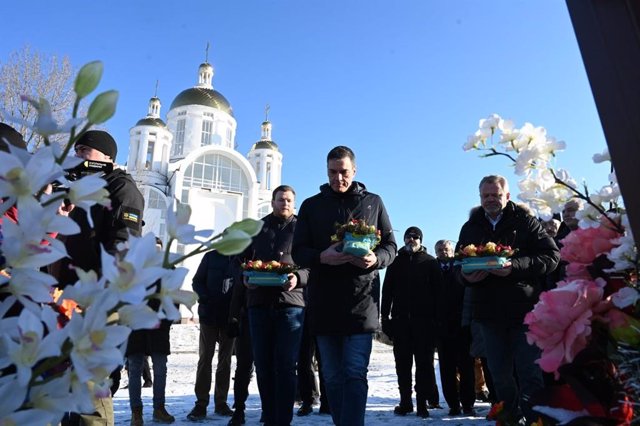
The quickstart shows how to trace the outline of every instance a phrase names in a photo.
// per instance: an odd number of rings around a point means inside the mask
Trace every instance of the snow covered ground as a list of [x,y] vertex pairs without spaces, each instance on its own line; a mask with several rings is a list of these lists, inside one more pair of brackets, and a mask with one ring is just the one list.
[[[445,425],[450,426],[465,425],[486,425],[491,423],[484,419],[489,409],[488,403],[476,403],[477,417],[447,417],[448,409],[442,395],[441,400],[442,409],[430,410],[430,418],[422,419],[412,415],[401,417],[393,415],[393,408],[398,402],[398,395],[393,356],[391,347],[375,341],[369,369],[369,392],[366,416],[367,426],[386,425]],[[166,398],[167,410],[176,417],[175,425],[194,425],[185,418],[195,403],[193,387],[197,362],[198,332],[198,325],[173,325],[171,333],[172,355],[169,356]],[[130,415],[127,389],[119,389],[114,398],[114,405],[116,425],[129,425]],[[246,414],[247,425],[259,425],[260,404],[255,377],[251,384]],[[309,416],[303,417],[294,416],[292,425],[332,425],[330,416],[318,414],[315,406],[315,412]],[[152,390],[145,387],[142,391],[144,406],[144,414],[145,424],[154,424],[152,417]],[[216,415],[210,405],[207,419],[200,423],[226,425],[229,418]],[[230,388],[228,403],[231,407],[233,401],[233,394]],[[126,375],[123,374],[123,385],[127,382]],[[235,371],[235,356],[231,371]]]

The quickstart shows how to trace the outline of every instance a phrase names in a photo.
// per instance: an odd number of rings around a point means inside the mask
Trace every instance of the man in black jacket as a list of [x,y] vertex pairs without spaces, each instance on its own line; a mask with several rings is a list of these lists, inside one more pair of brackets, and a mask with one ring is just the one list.
[[[303,328],[305,303],[303,289],[307,285],[308,269],[300,269],[288,275],[288,280],[280,286],[263,286],[247,284],[246,299],[247,303],[250,334],[265,426],[286,426],[291,423],[297,383],[296,368]],[[297,220],[294,214],[295,192],[291,186],[282,185],[273,190],[271,205],[272,213],[262,219],[264,224],[260,233],[254,237],[252,243],[242,256],[245,261],[254,260],[265,262],[273,261],[293,264],[291,253],[292,242]]]
[[[75,283],[78,279],[74,270],[67,266],[72,265],[85,270],[93,270],[101,275],[101,246],[112,256],[118,251],[117,245],[127,240],[129,235],[140,236],[142,228],[142,216],[144,208],[144,198],[130,175],[122,170],[116,168],[102,176],[107,182],[106,189],[112,204],[110,208],[95,204],[90,210],[93,228],[90,224],[85,210],[68,206],[69,215],[80,227],[80,233],[67,236],[64,240],[69,258],[61,265],[58,279],[61,287]],[[99,130],[91,130],[84,133],[75,144],[76,156],[87,160],[113,164],[117,153],[117,145],[114,139],[106,132]]]
[[[61,238],[64,242],[69,257],[61,261],[54,272],[61,288],[76,282],[78,278],[73,266],[86,270],[93,270],[101,276],[101,247],[112,256],[118,251],[118,244],[126,241],[130,235],[137,236],[141,234],[144,199],[131,176],[122,170],[117,168],[103,174],[111,204],[110,208],[95,204],[90,210],[92,226],[85,210],[77,208],[73,205],[65,206],[65,210],[69,212],[69,216],[80,226],[80,233]],[[117,143],[107,132],[99,130],[90,130],[81,135],[74,145],[76,156],[86,160],[107,163],[114,163],[117,153]],[[113,416],[113,405],[110,397],[95,401],[97,415],[112,422]],[[112,394],[118,389],[120,378],[120,368],[110,375],[113,383],[111,388]]]
[[447,240],[439,240],[435,245],[435,252],[443,278],[443,285],[437,302],[439,310],[439,339],[438,350],[441,380],[444,397],[449,407],[449,415],[453,416],[461,414],[461,410],[466,415],[474,415],[475,389],[474,358],[470,355],[471,337],[470,326],[462,326],[462,316],[465,287],[455,276],[453,268],[454,244]]
[[[311,268],[308,287],[309,313],[307,317],[311,322],[311,331],[317,335],[330,410],[334,423],[340,425],[358,426],[363,425],[368,391],[367,372],[372,346],[372,335],[378,328],[378,311],[372,295],[372,283],[377,275],[377,270],[389,266],[395,257],[396,245],[389,217],[380,196],[367,191],[364,184],[354,181],[356,171],[355,156],[352,150],[344,146],[332,148],[327,157],[327,168],[329,183],[321,186],[320,193],[305,200],[301,206],[294,239],[293,258],[298,265]],[[335,224],[344,224],[353,219],[362,219],[381,232],[381,242],[362,258],[341,251],[341,243],[332,243],[331,236],[336,233]]]
[[230,382],[231,360],[235,340],[227,335],[226,329],[234,280],[233,258],[219,253],[214,250],[205,254],[193,278],[192,288],[198,295],[198,312],[200,325],[199,342],[199,357],[197,366],[195,386],[196,404],[187,417],[191,421],[203,420],[206,416],[206,409],[210,400],[210,395],[212,372],[212,361],[215,354],[216,344],[218,344],[218,356],[215,375],[214,402],[214,413],[224,416],[230,416],[234,413],[227,404],[227,399]]
[[[543,387],[541,370],[535,362],[540,354],[536,347],[527,343],[525,333],[527,329],[523,322],[525,314],[531,310],[538,299],[540,277],[554,270],[559,260],[559,251],[552,238],[547,235],[537,219],[526,210],[510,201],[508,184],[504,176],[485,176],[479,184],[481,208],[474,211],[461,230],[458,243],[458,248],[472,244],[477,245],[491,242],[510,246],[518,251],[501,269],[479,270],[467,273],[460,272],[460,277],[466,285],[471,287],[471,301],[473,318],[479,326],[484,341],[489,368],[494,381],[498,400],[504,401],[504,407],[513,422],[520,421],[523,413],[528,424],[536,420],[528,401],[531,395]],[[514,379],[514,364],[518,382]]]
[[417,416],[424,418],[428,417],[427,402],[438,403],[433,397],[433,390],[436,385],[433,363],[433,356],[436,345],[438,300],[442,285],[442,278],[437,261],[429,254],[421,243],[423,236],[422,232],[418,227],[412,226],[407,229],[404,235],[405,246],[400,249],[398,255],[388,269],[386,273],[382,290],[381,314],[383,331],[394,341],[393,349],[401,403],[394,410],[395,415],[405,415],[413,411],[412,392],[412,374],[413,360],[415,357],[415,381]]

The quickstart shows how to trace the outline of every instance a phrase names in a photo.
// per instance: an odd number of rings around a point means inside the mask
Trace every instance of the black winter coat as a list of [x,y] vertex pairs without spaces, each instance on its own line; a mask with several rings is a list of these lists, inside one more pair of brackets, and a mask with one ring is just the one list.
[[74,265],[84,270],[94,270],[101,276],[101,245],[109,254],[115,254],[117,250],[117,244],[126,241],[130,234],[136,236],[141,234],[144,205],[144,198],[130,175],[120,169],[115,169],[103,177],[107,182],[107,189],[111,202],[111,209],[96,204],[90,209],[93,222],[93,228],[89,224],[86,212],[77,207],[68,215],[80,226],[80,233],[60,238],[64,241],[69,257],[60,262],[56,275],[61,287],[75,283],[78,279],[75,271],[69,269],[69,265]]
[[443,262],[437,261],[441,270],[443,279],[443,283],[438,303],[440,317],[438,321],[439,325],[439,331],[442,336],[457,336],[461,333],[465,289],[464,285],[457,279],[453,265],[453,261],[445,262],[447,266],[447,270],[442,270],[441,263]]
[[494,229],[486,217],[483,209],[479,208],[472,212],[470,219],[462,226],[456,251],[469,244],[477,245],[491,242],[504,244],[518,250],[512,259],[512,271],[506,278],[490,274],[482,281],[475,283],[468,283],[460,274],[459,277],[464,284],[471,286],[472,319],[484,321],[506,321],[516,324],[521,324],[526,313],[530,311],[537,301],[540,290],[540,278],[554,270],[560,258],[559,251],[553,239],[548,236],[537,219],[529,214],[527,210],[509,201],[503,211],[503,216]]
[[[360,333],[373,332],[378,329],[378,311],[372,295],[372,284],[377,274],[377,269],[385,268],[393,262],[397,249],[390,220],[381,198],[377,195],[367,191],[363,184],[354,181],[351,187],[346,193],[335,193],[327,183],[321,186],[320,193],[305,200],[300,207],[293,245],[293,259],[300,266],[311,268],[308,287],[308,316],[312,333],[323,335],[348,335]],[[335,224],[343,224],[352,219],[362,219],[382,232],[382,240],[374,250],[379,262],[374,267],[365,270],[350,264],[334,266],[320,263],[320,253],[331,245],[331,237],[336,231]]]
[[[240,257],[242,261],[255,260],[269,261],[274,260],[290,264],[294,263],[291,255],[291,251],[294,233],[298,220],[294,214],[286,220],[270,214],[262,218],[264,224],[260,233],[253,238],[253,242]],[[248,307],[261,306],[290,306],[305,307],[305,301],[303,289],[307,284],[309,272],[305,267],[295,272],[299,281],[296,287],[290,291],[285,291],[281,286],[263,286],[253,289],[247,289],[243,286]]]
[[437,260],[433,256],[429,255],[423,247],[417,252],[413,252],[403,247],[399,252],[393,263],[387,269],[382,290],[381,318],[388,318],[390,313],[393,319],[408,319],[422,321],[426,324],[434,325],[438,315],[438,297],[442,287],[442,277]]
[[204,324],[219,327],[226,326],[229,312],[232,294],[232,288],[235,284],[234,263],[235,261],[233,257],[223,255],[214,250],[206,253],[203,257],[193,278],[192,285],[193,289],[198,295],[198,309],[199,321]]

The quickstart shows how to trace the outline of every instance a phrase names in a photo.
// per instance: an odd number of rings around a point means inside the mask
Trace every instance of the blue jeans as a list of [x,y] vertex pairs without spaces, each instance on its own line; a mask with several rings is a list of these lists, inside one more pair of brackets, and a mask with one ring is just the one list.
[[367,333],[344,336],[317,336],[317,343],[321,354],[322,370],[325,382],[330,410],[334,424],[340,426],[363,426],[366,408],[368,389],[367,373],[372,347],[372,333]]
[[[504,409],[516,418],[524,414],[527,419],[527,424],[534,422],[536,418],[528,402],[529,398],[544,386],[541,369],[535,362],[540,356],[540,351],[536,346],[527,344],[525,332],[528,328],[524,325],[516,325],[487,321],[477,321],[478,327],[481,332],[489,368],[494,384],[498,400],[504,401]],[[518,379],[517,384],[514,375],[514,368]]]
[[288,426],[292,421],[297,382],[296,368],[303,328],[304,318],[304,308],[298,307],[260,307],[250,307],[248,313],[249,325],[258,385],[262,404],[262,409],[265,426]]
[[[128,355],[128,367],[129,383],[128,387],[130,406],[131,408],[142,407],[141,390],[142,384],[141,379],[145,354],[141,353],[137,353]],[[153,404],[154,408],[162,407],[165,403],[165,393],[167,369],[167,355],[159,353],[152,353],[151,357],[153,365]]]

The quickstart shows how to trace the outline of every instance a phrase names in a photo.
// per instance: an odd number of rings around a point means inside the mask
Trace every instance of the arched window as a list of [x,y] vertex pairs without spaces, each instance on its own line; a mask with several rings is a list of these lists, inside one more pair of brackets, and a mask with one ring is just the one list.
[[195,159],[187,168],[184,174],[183,188],[192,187],[210,189],[240,193],[243,195],[243,217],[247,217],[248,213],[248,200],[249,184],[243,169],[232,159],[226,156],[215,153],[207,153]]

